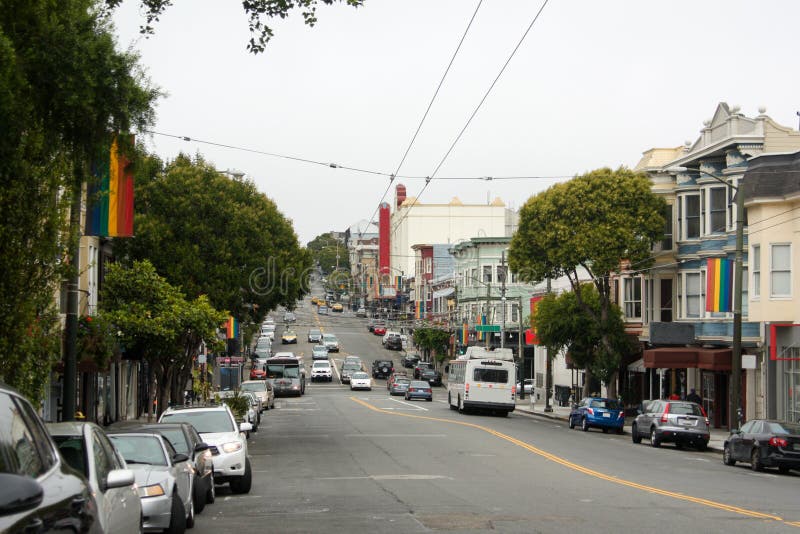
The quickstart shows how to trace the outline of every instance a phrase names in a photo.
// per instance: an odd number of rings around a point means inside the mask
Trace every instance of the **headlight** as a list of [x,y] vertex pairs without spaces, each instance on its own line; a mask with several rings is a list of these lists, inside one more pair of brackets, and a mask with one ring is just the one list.
[[242,443],[237,441],[238,442],[231,442],[223,444],[222,447],[223,451],[227,453],[230,453],[238,451],[242,449]]
[[139,494],[140,498],[156,497],[165,495],[163,487],[159,484],[155,484],[149,486],[139,487]]

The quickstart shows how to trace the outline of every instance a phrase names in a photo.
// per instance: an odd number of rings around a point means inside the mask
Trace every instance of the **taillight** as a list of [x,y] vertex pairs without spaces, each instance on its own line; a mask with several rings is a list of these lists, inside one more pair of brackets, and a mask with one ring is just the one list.
[[776,447],[785,448],[788,446],[788,442],[786,439],[778,437],[772,437],[769,441],[769,445],[773,447]]
[[710,421],[703,407],[701,406],[700,405],[700,409],[703,416],[705,420],[705,423],[707,426],[710,425]]
[[470,385],[471,384],[467,383],[465,385],[465,392],[469,392]]
[[670,405],[670,403],[665,403],[665,408],[660,420],[663,424],[664,423],[668,422],[668,416]]

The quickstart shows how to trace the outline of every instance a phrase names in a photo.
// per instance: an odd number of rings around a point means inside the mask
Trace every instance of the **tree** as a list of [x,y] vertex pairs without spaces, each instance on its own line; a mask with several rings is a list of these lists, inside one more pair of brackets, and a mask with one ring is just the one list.
[[327,232],[316,237],[307,244],[307,249],[311,254],[313,261],[318,264],[325,274],[331,273],[338,264],[339,270],[350,271],[349,257],[346,247],[337,239],[333,237],[332,232]]
[[[588,371],[584,384],[584,397],[590,394],[591,382],[590,377],[594,375],[609,387],[622,356],[627,356],[632,350],[625,332],[622,311],[615,303],[611,305],[606,324],[598,325],[583,309],[575,292],[567,291],[559,295],[549,294],[537,303],[535,313],[531,318],[531,324],[535,329],[538,337],[543,344],[558,351],[566,351],[575,365]],[[591,308],[596,315],[600,314],[598,293],[594,285],[585,283],[580,286],[580,300]],[[604,331],[608,337],[614,350],[609,351],[600,341]]]
[[[612,308],[610,274],[619,271],[624,259],[640,269],[652,264],[652,245],[663,237],[665,201],[650,191],[651,184],[646,175],[621,168],[615,171],[604,167],[554,186],[528,200],[521,210],[519,227],[512,239],[509,255],[509,265],[523,280],[535,282],[566,276],[571,284],[578,306],[597,328],[597,334],[606,354],[613,353],[614,347],[608,327]],[[588,273],[597,291],[598,305],[595,309],[582,298],[580,274],[581,269]],[[610,394],[615,394],[615,381],[610,381]]]
[[76,266],[69,263],[78,241],[77,225],[68,233],[66,222],[68,205],[78,195],[87,178],[90,160],[109,139],[111,132],[146,126],[153,120],[153,102],[159,95],[142,74],[136,55],[117,52],[109,23],[97,15],[98,0],[27,0],[3,2],[0,12],[0,270],[3,274],[0,285],[0,376],[35,401],[39,400],[60,346],[60,326],[53,298],[62,280],[75,274]]
[[269,311],[280,305],[291,306],[308,291],[306,280],[310,272],[311,258],[300,246],[290,221],[279,212],[274,202],[258,191],[251,181],[228,178],[198,156],[192,159],[182,154],[166,165],[156,158],[143,154],[137,167],[137,188],[136,238],[119,243],[117,250],[124,263],[148,259],[159,274],[172,284],[179,285],[190,300],[205,295],[214,308],[227,310],[241,321],[260,322]]
[[[250,52],[256,54],[264,51],[269,40],[274,36],[270,27],[266,25],[266,19],[277,17],[282,19],[287,18],[292,10],[299,8],[306,24],[312,27],[317,23],[316,10],[319,4],[331,5],[335,3],[345,1],[349,6],[358,7],[362,5],[364,0],[242,0],[242,5],[249,18],[249,27],[251,38],[247,47]],[[157,22],[166,9],[172,4],[172,0],[139,0],[147,22],[139,28],[142,34],[148,35],[154,32],[153,23]],[[107,7],[112,9],[120,5],[123,0],[105,0]]]
[[423,349],[425,355],[429,358],[433,351],[438,362],[443,361],[447,355],[447,350],[449,346],[451,335],[449,332],[434,328],[424,327],[422,328],[416,328],[413,335],[415,344],[419,347]]

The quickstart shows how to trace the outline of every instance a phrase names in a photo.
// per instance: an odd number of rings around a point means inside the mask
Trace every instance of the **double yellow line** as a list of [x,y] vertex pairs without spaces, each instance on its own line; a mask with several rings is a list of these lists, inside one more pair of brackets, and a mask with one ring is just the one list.
[[582,466],[533,446],[513,437],[483,426],[472,423],[428,416],[401,413],[380,409],[358,398],[351,397],[352,400],[374,411],[390,415],[421,419],[464,426],[483,431],[518,446],[546,459],[578,472],[609,482],[659,495],[718,509],[757,519],[777,521],[795,527],[800,527],[800,521],[794,522],[789,522],[778,516],[751,510],[710,500],[640,484],[596,471]]

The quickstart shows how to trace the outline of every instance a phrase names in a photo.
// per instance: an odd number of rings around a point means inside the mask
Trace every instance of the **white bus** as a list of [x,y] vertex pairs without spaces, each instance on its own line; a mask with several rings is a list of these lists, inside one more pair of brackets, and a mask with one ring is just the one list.
[[450,362],[448,368],[448,402],[451,409],[457,409],[461,413],[477,409],[486,410],[505,416],[515,409],[516,381],[516,369],[511,349],[505,348],[491,351],[480,347],[468,347],[465,354]]

